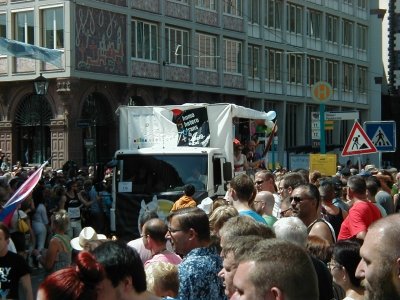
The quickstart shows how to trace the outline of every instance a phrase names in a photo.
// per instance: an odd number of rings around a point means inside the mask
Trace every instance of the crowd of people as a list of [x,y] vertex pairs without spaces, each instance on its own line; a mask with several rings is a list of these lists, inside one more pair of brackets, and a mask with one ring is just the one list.
[[[89,173],[70,178],[63,172],[47,172],[26,201],[16,210],[9,227],[0,222],[0,294],[7,299],[88,299],[234,299],[329,300],[400,299],[400,225],[399,202],[400,175],[370,166],[359,172],[342,167],[335,176],[325,176],[316,171],[299,170],[274,172],[264,169],[258,163],[253,166],[256,171],[253,177],[243,173],[237,174],[229,183],[226,194],[205,205],[199,204],[192,198],[195,188],[188,184],[182,197],[173,208],[165,220],[159,217],[156,210],[147,212],[140,216],[140,237],[128,242],[114,238],[106,225],[111,199],[109,180],[94,183]],[[25,178],[20,175],[7,179],[3,176],[0,181],[0,196],[3,205]],[[32,268],[43,268],[47,274],[36,293],[32,290],[30,274]],[[26,232],[20,232],[19,219],[25,220],[29,227]]]

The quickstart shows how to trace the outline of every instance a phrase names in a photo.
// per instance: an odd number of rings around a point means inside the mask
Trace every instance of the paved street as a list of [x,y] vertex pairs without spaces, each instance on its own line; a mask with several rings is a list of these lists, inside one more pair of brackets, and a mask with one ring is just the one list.
[[36,295],[38,287],[42,281],[43,281],[45,277],[45,273],[44,269],[34,269],[32,273],[31,280],[32,278],[32,286],[34,294],[34,298],[36,298]]
[[[45,277],[45,273],[44,269],[33,269],[31,274],[32,286],[33,291],[34,299],[36,299],[36,295],[37,293],[38,287]],[[20,295],[23,295],[21,288],[20,287],[20,292],[19,290]],[[21,299],[23,299],[22,296]]]

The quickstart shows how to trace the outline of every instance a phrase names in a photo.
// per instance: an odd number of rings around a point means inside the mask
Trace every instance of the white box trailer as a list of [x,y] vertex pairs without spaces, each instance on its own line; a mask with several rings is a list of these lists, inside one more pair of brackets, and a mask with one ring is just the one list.
[[273,127],[272,121],[276,115],[273,111],[267,113],[228,103],[214,104],[190,104],[163,106],[122,106],[118,108],[117,113],[119,117],[120,150],[115,153],[116,166],[114,171],[113,186],[114,202],[112,212],[112,229],[121,239],[131,239],[138,236],[138,218],[140,210],[146,209],[146,204],[151,202],[156,196],[159,201],[176,201],[183,193],[184,186],[190,183],[194,185],[196,189],[195,199],[200,202],[204,198],[225,194],[227,182],[233,177],[233,155],[234,119],[264,120],[267,126]]

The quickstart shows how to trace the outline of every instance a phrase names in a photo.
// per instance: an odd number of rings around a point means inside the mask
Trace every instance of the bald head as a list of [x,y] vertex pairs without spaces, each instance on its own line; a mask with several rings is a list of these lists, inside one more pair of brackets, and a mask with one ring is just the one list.
[[254,200],[255,202],[259,201],[263,204],[263,208],[262,209],[264,214],[271,215],[275,202],[275,201],[274,197],[272,193],[268,191],[261,191],[257,193]]
[[373,223],[368,229],[367,235],[375,239],[379,239],[379,243],[382,245],[385,245],[385,247],[381,247],[382,254],[385,255],[389,259],[395,259],[400,258],[400,214],[392,214]]
[[275,200],[274,202],[274,197],[272,193],[268,191],[262,191],[258,193],[255,198],[256,199],[263,201],[266,205],[273,207]]
[[360,250],[361,261],[360,261],[356,271],[356,276],[362,280],[361,284],[365,287],[365,291],[364,295],[365,299],[400,299],[400,279],[399,275],[400,269],[400,251],[399,247],[400,241],[400,214],[394,214],[378,220],[369,227],[362,246]]
[[148,235],[154,240],[157,242],[162,243],[166,243],[166,239],[165,236],[168,230],[168,228],[164,221],[160,219],[149,219],[144,225],[143,229],[143,233],[144,235]]

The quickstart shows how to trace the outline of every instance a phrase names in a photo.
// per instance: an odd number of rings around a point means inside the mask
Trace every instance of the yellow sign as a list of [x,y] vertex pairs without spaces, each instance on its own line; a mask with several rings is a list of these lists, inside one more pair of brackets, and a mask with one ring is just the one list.
[[328,82],[319,81],[313,85],[311,91],[311,95],[314,100],[318,102],[324,102],[329,101],[333,94],[333,90],[331,86]]
[[337,160],[337,155],[335,154],[310,154],[310,160],[309,158],[310,164],[310,172],[315,171],[319,171],[324,176],[331,176],[336,174]]
[[333,130],[334,126],[334,124],[333,120],[326,120],[325,123],[325,130]]

